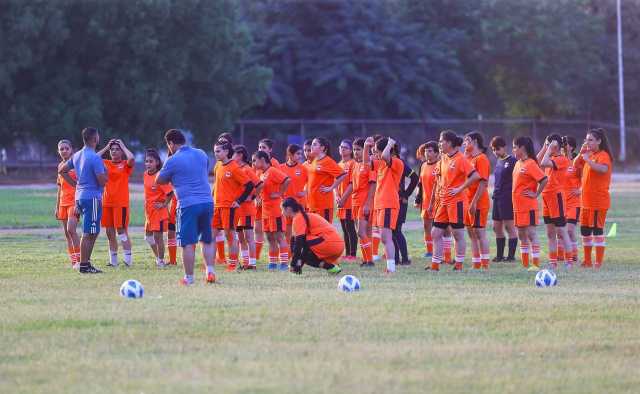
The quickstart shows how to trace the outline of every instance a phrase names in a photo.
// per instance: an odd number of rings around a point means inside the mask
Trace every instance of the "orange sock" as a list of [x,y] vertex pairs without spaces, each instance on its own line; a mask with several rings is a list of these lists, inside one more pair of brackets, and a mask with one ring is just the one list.
[[74,248],[72,247],[68,247],[67,251],[71,264],[74,264],[75,262]]
[[379,249],[379,245],[381,240],[380,235],[374,233],[372,238],[372,252],[373,256],[378,256]]
[[549,251],[549,263],[552,265],[557,265],[558,261],[557,256],[557,251]]
[[278,251],[272,251],[270,249],[268,254],[269,256],[269,264],[278,264],[279,256]]
[[558,262],[561,262],[565,260],[565,251],[564,246],[562,246],[559,244],[563,241],[562,240],[558,240],[558,243],[556,257]]
[[424,236],[425,245],[426,251],[427,253],[432,254],[433,252],[433,244],[432,237],[430,233],[425,233]]
[[80,261],[80,246],[74,246],[74,258],[76,263],[79,263]]
[[176,240],[177,239],[173,238],[172,239],[168,239],[167,245],[168,243],[169,259],[169,264],[173,265],[177,264],[177,247]]
[[460,271],[463,269],[463,265],[465,257],[465,255],[463,254],[461,255],[456,255],[454,269]]
[[481,267],[484,269],[488,269],[489,267],[489,254],[487,253],[482,253],[481,256]]
[[522,264],[524,268],[528,268],[529,266],[529,244],[526,242],[521,242],[520,245],[521,256]]
[[255,256],[256,260],[259,260],[261,255],[261,251],[263,247],[263,241],[255,241],[255,250],[256,248]]
[[593,245],[593,241],[591,236],[583,236],[582,239],[583,246],[584,252],[584,261],[583,266],[587,267],[591,267],[592,265],[592,257],[591,257]]
[[225,241],[226,239],[224,235],[220,236],[216,236],[216,248],[217,252],[216,261],[219,264],[224,264],[226,263],[225,256]]
[[533,243],[531,247],[531,256],[533,261],[533,265],[537,267],[541,266],[540,265],[540,246],[541,245]]
[[574,263],[577,263],[578,261],[578,243],[576,242],[572,242],[572,258]]
[[595,253],[595,265],[596,267],[600,267],[602,265],[605,253],[605,249],[606,245],[605,240],[605,236],[603,235],[601,236],[596,236],[594,237]]
[[238,254],[236,253],[230,253],[229,256],[227,267],[227,271],[231,271],[236,269],[238,261]]
[[290,251],[289,247],[280,247],[279,250],[279,260],[280,264],[288,264],[289,262],[289,257]]
[[363,262],[371,262],[372,260],[372,250],[371,241],[367,236],[366,238],[362,238],[360,241],[360,245],[361,249]]
[[452,237],[443,237],[443,253],[444,261],[447,265],[452,263]]

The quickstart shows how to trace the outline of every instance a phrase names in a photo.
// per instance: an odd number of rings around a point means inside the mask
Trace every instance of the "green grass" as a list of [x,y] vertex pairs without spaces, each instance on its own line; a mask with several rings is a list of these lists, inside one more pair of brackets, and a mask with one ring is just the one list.
[[[420,232],[408,231],[414,265],[386,278],[379,267],[368,271],[348,263],[343,271],[360,277],[364,289],[356,295],[336,292],[337,278],[306,267],[302,276],[269,272],[219,273],[221,284],[206,286],[199,271],[197,284],[190,289],[177,286],[180,268],[155,269],[140,232],[133,232],[135,267],[82,278],[67,266],[61,230],[0,231],[0,332],[0,392],[238,392],[242,393],[325,392],[536,392],[637,392],[640,381],[640,268],[636,256],[636,241],[640,235],[640,211],[636,208],[640,190],[625,188],[615,192],[611,221],[618,222],[618,236],[608,240],[607,262],[601,272],[585,271],[559,272],[559,285],[551,289],[536,289],[532,275],[515,265],[497,264],[488,272],[424,272]],[[124,300],[117,294],[121,282],[134,277],[144,284],[147,296],[141,300]],[[102,267],[106,259],[106,239],[100,236],[93,260]]]

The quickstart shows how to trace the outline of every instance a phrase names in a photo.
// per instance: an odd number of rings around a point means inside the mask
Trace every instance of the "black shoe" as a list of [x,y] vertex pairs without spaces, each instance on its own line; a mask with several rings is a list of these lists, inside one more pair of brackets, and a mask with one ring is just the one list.
[[375,265],[375,263],[371,262],[362,262],[361,265],[361,267],[374,267]]
[[496,262],[494,263],[505,261],[505,258],[504,257],[500,257],[498,256],[494,258],[493,257],[492,262]]
[[81,265],[79,269],[79,272],[83,274],[96,274],[101,273],[103,272],[90,264],[89,264],[85,266]]
[[411,260],[404,260],[399,262],[399,265],[407,266],[412,264]]
[[509,257],[506,257],[501,261],[506,262],[512,263],[516,261],[516,258],[512,256],[507,256]]

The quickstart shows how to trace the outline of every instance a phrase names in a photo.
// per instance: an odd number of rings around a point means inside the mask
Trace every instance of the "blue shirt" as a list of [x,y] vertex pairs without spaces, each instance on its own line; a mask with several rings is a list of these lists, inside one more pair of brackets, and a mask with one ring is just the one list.
[[75,194],[75,200],[90,199],[96,198],[101,200],[103,192],[103,187],[99,184],[97,176],[106,172],[102,159],[96,153],[94,149],[85,147],[74,154],[69,162],[69,167],[75,169],[77,177],[77,182]]
[[497,159],[494,171],[494,189],[492,198],[495,199],[512,198],[512,183],[513,169],[517,160],[513,156],[509,155],[504,159]]
[[205,152],[201,150],[187,146],[182,146],[179,150],[166,161],[157,177],[161,179],[172,183],[180,207],[184,208],[192,205],[204,203],[213,203],[208,177],[209,163],[209,159]]

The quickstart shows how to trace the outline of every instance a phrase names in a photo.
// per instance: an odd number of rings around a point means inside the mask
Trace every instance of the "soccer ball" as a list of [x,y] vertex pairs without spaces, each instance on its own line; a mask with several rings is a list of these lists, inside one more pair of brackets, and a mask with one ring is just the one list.
[[133,279],[131,279],[126,281],[121,285],[120,290],[120,296],[127,298],[142,298],[144,294],[144,289],[140,282]]
[[355,276],[351,275],[345,275],[339,280],[338,285],[338,290],[345,292],[354,292],[360,290],[360,281]]
[[557,277],[554,272],[550,270],[545,269],[540,271],[536,274],[535,280],[536,287],[549,287],[557,285]]

